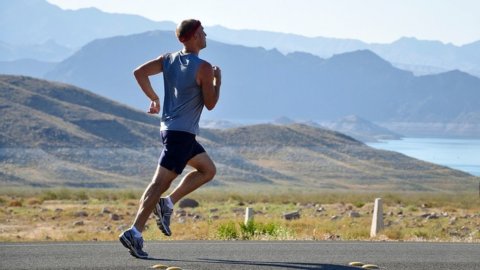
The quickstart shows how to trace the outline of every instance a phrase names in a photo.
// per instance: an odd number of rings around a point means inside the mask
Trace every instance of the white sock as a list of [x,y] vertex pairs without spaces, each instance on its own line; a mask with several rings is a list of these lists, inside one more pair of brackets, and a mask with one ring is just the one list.
[[137,229],[134,225],[132,225],[131,230],[133,231],[134,235],[134,237],[138,238],[142,237],[142,233],[138,230]]
[[170,197],[170,196],[164,198],[167,200],[167,206],[171,209],[173,209],[174,205]]

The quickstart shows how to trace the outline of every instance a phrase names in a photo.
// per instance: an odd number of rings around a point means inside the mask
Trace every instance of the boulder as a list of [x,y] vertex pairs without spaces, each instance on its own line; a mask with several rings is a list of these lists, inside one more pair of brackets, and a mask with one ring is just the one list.
[[349,213],[349,217],[356,218],[360,217],[361,216],[359,212],[354,211],[350,211]]
[[185,198],[179,202],[179,207],[182,208],[195,208],[199,206],[199,203],[195,200],[187,198]]
[[78,211],[74,213],[74,216],[77,217],[87,217],[88,215],[89,214],[85,211]]
[[288,220],[299,219],[300,217],[300,212],[298,211],[294,211],[292,212],[284,213],[283,216],[284,219]]

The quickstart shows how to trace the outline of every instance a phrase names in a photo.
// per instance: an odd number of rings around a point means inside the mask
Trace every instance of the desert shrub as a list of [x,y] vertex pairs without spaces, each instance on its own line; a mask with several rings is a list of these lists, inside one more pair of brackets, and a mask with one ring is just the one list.
[[13,199],[14,200],[10,200],[10,202],[8,204],[9,207],[21,207],[23,204],[21,200]]
[[230,222],[221,224],[217,230],[217,236],[221,239],[229,240],[236,239],[241,239],[245,240],[257,238],[268,237],[277,237],[280,232],[286,231],[278,225],[272,222],[268,223],[263,223],[251,221],[246,224],[242,223],[237,224],[232,221]]
[[222,224],[218,227],[217,232],[217,236],[221,239],[225,240],[229,240],[238,239],[238,235],[236,225],[236,223],[232,221],[230,221],[230,222]]

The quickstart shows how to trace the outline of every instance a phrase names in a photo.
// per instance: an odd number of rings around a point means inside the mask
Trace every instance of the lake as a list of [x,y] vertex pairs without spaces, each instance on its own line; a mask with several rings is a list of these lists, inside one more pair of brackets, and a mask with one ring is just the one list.
[[374,143],[367,143],[367,145],[379,149],[394,151],[422,160],[464,171],[476,176],[480,176],[480,140],[472,139],[454,139],[432,138],[405,138],[401,140],[391,140]]

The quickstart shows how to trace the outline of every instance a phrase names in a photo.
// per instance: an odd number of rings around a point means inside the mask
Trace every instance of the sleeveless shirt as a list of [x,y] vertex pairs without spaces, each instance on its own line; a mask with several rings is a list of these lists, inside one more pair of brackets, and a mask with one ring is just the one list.
[[166,54],[163,61],[164,97],[161,125],[161,130],[171,130],[187,132],[198,135],[199,129],[199,121],[204,105],[203,97],[201,88],[196,81],[196,75],[199,67],[204,61],[194,54],[180,52]]

